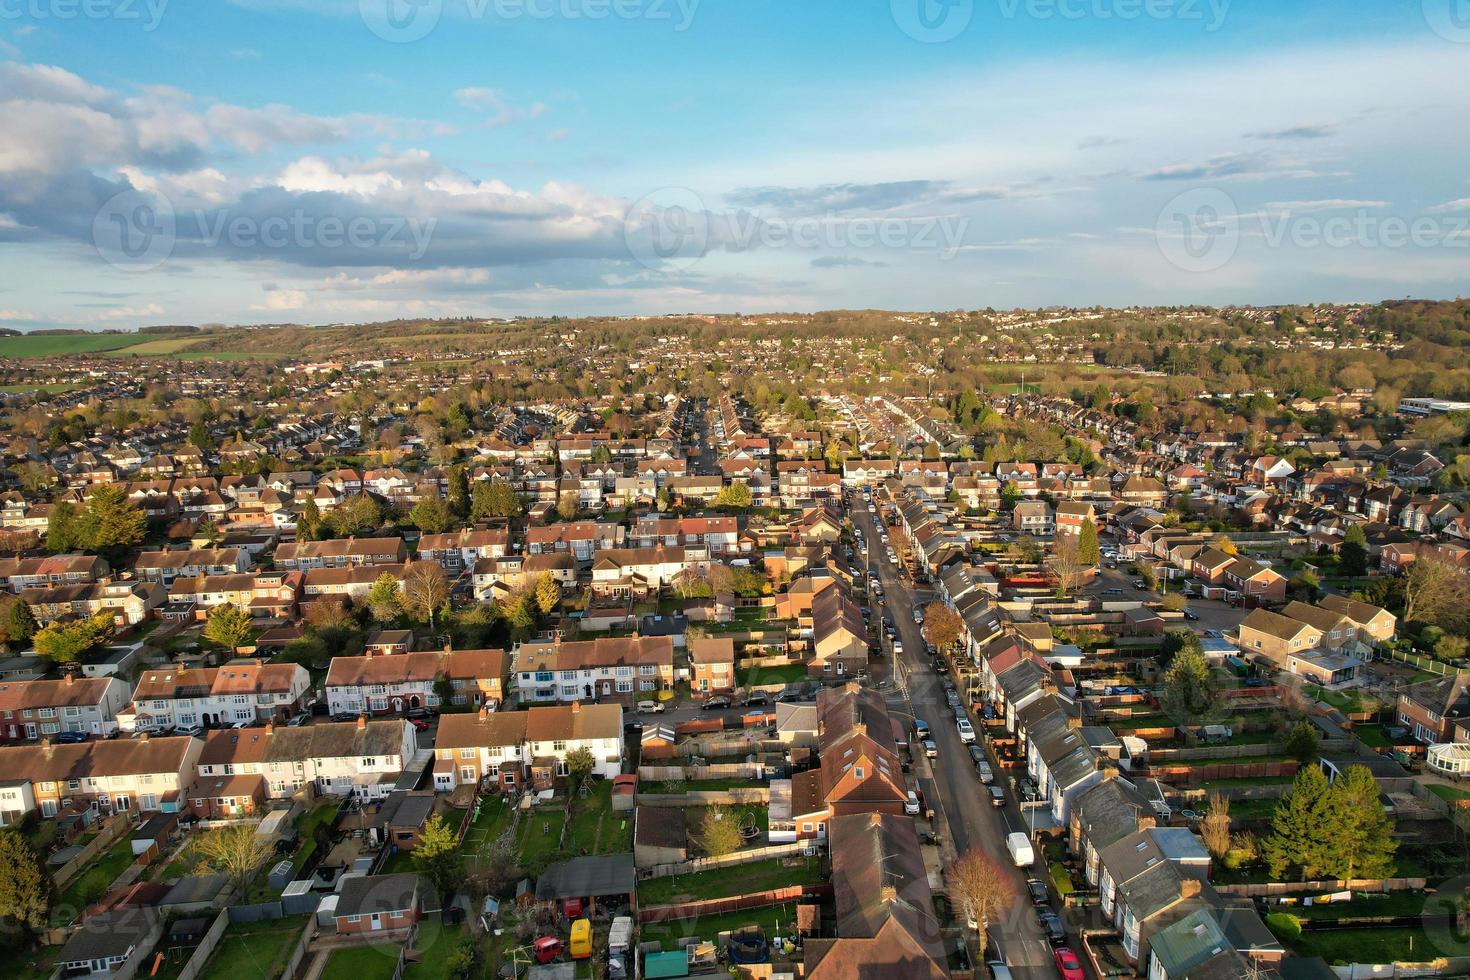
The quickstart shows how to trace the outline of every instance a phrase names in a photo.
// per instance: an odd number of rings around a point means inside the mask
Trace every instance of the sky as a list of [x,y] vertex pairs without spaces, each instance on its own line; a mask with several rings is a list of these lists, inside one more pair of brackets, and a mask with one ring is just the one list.
[[341,323],[415,317],[1040,307],[1049,305],[1256,304],[1457,297],[1470,274],[1470,0],[415,0],[0,0],[0,328],[131,328],[151,324]]

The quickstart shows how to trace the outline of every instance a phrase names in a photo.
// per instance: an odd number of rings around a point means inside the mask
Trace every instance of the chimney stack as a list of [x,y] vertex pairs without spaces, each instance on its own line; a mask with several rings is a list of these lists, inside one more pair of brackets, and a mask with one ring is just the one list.
[[364,730],[367,726],[367,719],[365,714],[359,714],[356,721],[356,727],[359,731]]
[[1181,881],[1180,888],[1180,897],[1184,899],[1196,897],[1201,893],[1202,885],[1198,879],[1190,878],[1185,878]]
[[880,891],[880,900],[885,903],[891,903],[896,902],[898,897],[896,888],[890,884],[884,884]]
[[64,675],[65,677],[65,682],[67,686],[71,686],[75,680],[75,673],[69,672]]
[[574,714],[580,714],[580,701],[574,701],[571,706],[571,712]]

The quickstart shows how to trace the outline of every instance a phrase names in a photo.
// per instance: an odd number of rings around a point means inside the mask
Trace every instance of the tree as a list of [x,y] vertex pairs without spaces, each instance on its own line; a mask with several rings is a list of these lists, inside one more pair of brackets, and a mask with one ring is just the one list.
[[30,642],[40,627],[33,611],[28,603],[23,599],[17,598],[11,603],[7,612],[5,628],[8,641],[12,644],[24,644]]
[[1015,505],[1023,499],[1023,493],[1018,485],[1013,481],[1007,481],[1001,488],[999,492],[1001,511],[1010,511],[1014,509]]
[[32,639],[36,652],[41,656],[59,663],[72,663],[77,661],[87,652],[111,639],[114,627],[111,613],[101,613],[87,619],[65,624],[54,623],[35,633]]
[[1278,803],[1272,815],[1270,834],[1261,842],[1261,851],[1273,878],[1279,879],[1290,868],[1295,868],[1306,879],[1326,870],[1327,860],[1328,809],[1330,805],[1327,780],[1321,769],[1313,764],[1300,769],[1289,793]]
[[1212,856],[1222,860],[1231,848],[1231,823],[1229,815],[1230,800],[1219,791],[1211,791],[1209,795],[1209,807],[1206,815],[1201,823],[1201,836]]
[[1332,846],[1330,852],[1332,864],[1328,872],[1342,879],[1389,877],[1394,872],[1397,843],[1392,836],[1394,827],[1380,800],[1380,788],[1367,766],[1355,765],[1347,768],[1334,782],[1329,793],[1329,811],[1335,818],[1331,831]]
[[296,537],[299,542],[307,542],[317,540],[320,535],[322,527],[322,516],[318,505],[313,497],[308,496],[304,501],[296,522]]
[[436,497],[425,497],[416,503],[409,514],[409,520],[425,534],[438,534],[447,530],[453,518],[449,508],[444,501]]
[[714,506],[734,510],[744,510],[751,506],[753,499],[749,486],[743,481],[735,480],[721,488],[714,500]]
[[188,434],[188,442],[203,453],[212,453],[216,447],[216,443],[211,426],[205,417],[201,416],[191,424]]
[[958,643],[963,633],[964,625],[963,619],[944,602],[936,600],[925,606],[923,631],[928,641],[941,650],[949,649]]
[[595,758],[590,750],[584,746],[580,746],[566,753],[565,761],[568,771],[571,786],[574,792],[579,791],[586,781],[591,775],[595,767]]
[[24,835],[12,827],[0,829],[0,924],[9,932],[21,932],[26,940],[47,926],[55,897],[54,884],[41,859]]
[[1101,556],[1097,525],[1090,519],[1084,519],[1078,537],[1077,558],[1088,567],[1094,568],[1101,562]]
[[1470,608],[1470,576],[1449,562],[1433,556],[1423,556],[1412,562],[1405,576],[1405,621],[1437,625],[1449,631],[1459,631],[1464,627]]
[[1359,523],[1348,526],[1343,542],[1339,548],[1339,569],[1344,576],[1359,577],[1367,574],[1369,556],[1366,535]]
[[470,492],[465,467],[461,464],[456,464],[450,468],[448,475],[448,484],[446,492],[446,502],[450,512],[457,521],[464,521],[470,514]]
[[69,501],[61,500],[54,503],[48,519],[46,546],[49,551],[58,554],[69,552],[81,545],[79,521],[76,506]]
[[556,513],[561,520],[570,521],[575,519],[579,510],[579,499],[576,493],[562,493],[556,505]]
[[339,629],[352,625],[353,617],[349,601],[346,596],[326,595],[315,599],[304,605],[303,617],[312,627],[319,631],[327,631]]
[[511,518],[520,516],[522,512],[521,503],[513,488],[505,481],[497,479],[476,482],[470,492],[470,519],[476,521],[497,518]]
[[741,844],[741,838],[739,822],[731,808],[723,805],[713,805],[705,809],[697,839],[707,856],[718,857],[734,852]]
[[426,822],[419,836],[418,842],[411,853],[414,867],[437,891],[441,902],[447,901],[450,895],[465,879],[464,860],[457,835],[441,814],[434,814]]
[[548,573],[543,573],[536,581],[533,595],[534,601],[542,616],[548,615],[554,610],[561,600],[562,594],[560,585],[554,577]]
[[274,845],[270,838],[256,834],[257,823],[252,821],[210,831],[195,840],[191,848],[202,863],[227,876],[234,884],[238,901],[246,901],[250,881],[259,868],[275,855]]
[[1315,727],[1310,721],[1303,719],[1296,723],[1283,739],[1284,752],[1296,759],[1300,763],[1305,765],[1316,759],[1320,748],[1320,740]]
[[1056,577],[1058,595],[1064,598],[1076,589],[1080,584],[1083,576],[1092,566],[1082,561],[1080,557],[1080,537],[1069,534],[1062,534],[1055,540],[1053,554],[1049,562],[1051,572]]
[[1188,599],[1181,593],[1170,593],[1165,595],[1161,601],[1161,606],[1165,611],[1176,612],[1182,612],[1188,607]]
[[94,490],[78,522],[80,541],[83,547],[97,551],[132,546],[142,541],[147,531],[147,518],[145,513],[127,498],[126,489],[120,485],[103,485]]
[[1217,683],[1197,637],[1190,631],[1174,631],[1170,638],[1179,646],[1165,675],[1161,703],[1167,713],[1177,721],[1187,725],[1206,715],[1215,703]]
[[1220,551],[1225,554],[1233,556],[1238,555],[1238,548],[1230,537],[1226,534],[1220,533],[1210,540],[1210,547]]
[[947,890],[955,905],[977,923],[977,940],[982,959],[987,948],[989,923],[997,920],[1016,900],[1014,880],[1011,870],[990,854],[973,849],[960,856],[949,868],[947,874]]
[[205,639],[216,645],[232,651],[246,644],[252,635],[252,620],[247,612],[230,603],[225,603],[211,609],[202,632]]
[[432,631],[438,614],[448,602],[450,593],[450,584],[442,567],[436,562],[422,561],[412,564],[405,578],[404,593],[408,610],[428,622]]
[[366,602],[374,620],[384,623],[397,619],[404,611],[404,596],[397,580],[391,573],[383,572],[374,582],[367,593]]

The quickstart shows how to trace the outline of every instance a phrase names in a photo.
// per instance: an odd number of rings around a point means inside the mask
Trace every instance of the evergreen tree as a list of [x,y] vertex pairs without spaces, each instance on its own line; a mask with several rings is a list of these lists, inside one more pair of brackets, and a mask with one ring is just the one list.
[[216,445],[211,426],[205,418],[201,417],[191,424],[188,435],[188,442],[206,454],[214,451]]
[[463,855],[457,835],[441,815],[435,814],[428,819],[411,854],[413,864],[417,870],[437,891],[441,902],[445,901],[464,880],[465,875]]
[[70,501],[62,500],[54,504],[48,519],[46,546],[49,551],[59,554],[71,551],[81,545],[77,509]]
[[444,502],[436,497],[425,497],[416,504],[409,514],[410,520],[425,534],[438,534],[447,530],[452,519],[451,511]]
[[232,651],[248,642],[252,633],[252,621],[248,613],[232,604],[225,603],[213,608],[210,612],[202,632],[205,639],[221,647]]
[[366,600],[373,618],[379,622],[389,622],[401,615],[404,609],[404,597],[398,582],[391,573],[384,572],[374,582],[367,595]]
[[1328,872],[1337,878],[1388,878],[1394,873],[1396,844],[1392,836],[1394,827],[1380,800],[1380,790],[1371,772],[1366,766],[1350,766],[1333,784],[1329,793],[1328,811],[1333,819],[1330,826],[1331,846],[1331,865]]
[[1175,720],[1185,724],[1192,723],[1206,715],[1215,703],[1217,682],[1199,641],[1192,631],[1181,631],[1172,632],[1169,639],[1180,644],[1165,675],[1161,701],[1164,708]]
[[1353,524],[1348,527],[1342,544],[1339,548],[1339,569],[1345,576],[1360,577],[1367,574],[1369,556],[1366,535],[1361,526],[1357,524]]
[[24,644],[30,642],[39,629],[39,624],[29,604],[23,599],[17,598],[10,606],[7,617],[6,632],[11,644]]
[[12,934],[17,932],[28,942],[31,936],[46,927],[54,902],[55,888],[51,877],[37,853],[23,834],[13,828],[0,829],[0,925]]
[[147,532],[147,515],[128,499],[125,488],[120,485],[103,485],[94,490],[78,523],[80,543],[86,548],[98,551],[123,548],[140,543]]
[[1286,753],[1305,765],[1314,761],[1319,751],[1320,741],[1315,727],[1310,721],[1303,719],[1292,728],[1283,741],[1283,746]]
[[1328,842],[1331,802],[1326,777],[1317,765],[1307,765],[1299,772],[1289,793],[1278,804],[1273,813],[1270,834],[1261,842],[1261,852],[1273,877],[1279,880],[1290,868],[1298,869],[1303,878],[1314,877],[1327,869],[1329,854]]
[[461,464],[456,464],[450,468],[448,476],[448,485],[446,493],[446,501],[450,512],[457,521],[464,521],[470,514],[470,492],[465,467]]
[[308,496],[304,501],[296,523],[296,537],[298,542],[308,542],[318,540],[322,526],[322,515],[314,497]]
[[561,585],[548,573],[544,573],[537,580],[534,592],[534,600],[538,609],[543,616],[550,614],[561,600]]
[[1090,519],[1085,519],[1080,528],[1077,553],[1078,561],[1086,566],[1095,568],[1100,562],[1101,556],[1097,525]]

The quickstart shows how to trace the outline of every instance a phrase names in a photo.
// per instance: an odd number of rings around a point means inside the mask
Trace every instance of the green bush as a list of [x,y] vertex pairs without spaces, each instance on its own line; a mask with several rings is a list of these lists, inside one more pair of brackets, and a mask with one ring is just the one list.
[[1301,920],[1293,914],[1285,912],[1275,912],[1267,915],[1266,922],[1272,933],[1284,942],[1289,942],[1300,938],[1302,931]]

